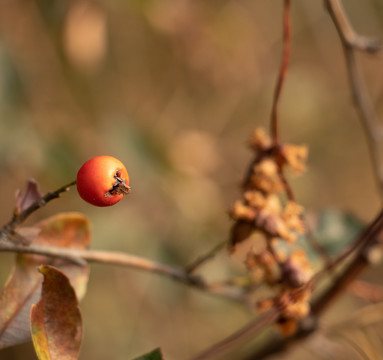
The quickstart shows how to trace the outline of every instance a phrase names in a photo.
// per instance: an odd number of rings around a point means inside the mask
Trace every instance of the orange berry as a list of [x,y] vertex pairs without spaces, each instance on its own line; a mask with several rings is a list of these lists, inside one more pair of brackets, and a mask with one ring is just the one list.
[[97,156],[85,162],[78,172],[77,177],[77,190],[82,199],[93,205],[102,207],[114,205],[122,199],[124,195],[128,194],[130,192],[128,172],[123,164],[117,159],[111,156]]

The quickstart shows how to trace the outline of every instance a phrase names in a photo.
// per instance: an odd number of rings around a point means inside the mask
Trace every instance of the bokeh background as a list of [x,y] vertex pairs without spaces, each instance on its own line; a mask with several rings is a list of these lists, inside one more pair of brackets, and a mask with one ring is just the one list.
[[[92,248],[124,251],[173,264],[185,265],[227,237],[231,222],[226,211],[239,195],[239,185],[251,156],[246,143],[254,126],[268,127],[273,89],[280,61],[282,1],[118,0],[105,1],[14,0],[0,2],[0,218],[3,224],[10,219],[14,206],[14,193],[30,178],[37,180],[43,193],[73,180],[82,163],[93,156],[105,154],[117,157],[125,163],[131,176],[132,195],[112,208],[95,208],[83,202],[74,189],[38,212],[29,220],[30,224],[59,211],[78,211],[86,214],[92,222],[93,236]],[[350,213],[362,221],[370,221],[380,208],[380,202],[362,128],[352,103],[341,45],[333,24],[321,1],[294,1],[292,8],[293,41],[291,62],[281,104],[281,136],[284,141],[308,145],[310,153],[307,173],[298,178],[290,177],[298,201],[311,213],[330,208]],[[81,359],[131,359],[160,345],[167,360],[185,359],[234,331],[250,320],[250,311],[230,302],[186,288],[167,279],[133,270],[92,264],[88,293],[81,305],[85,327],[85,335]],[[383,4],[381,0],[348,0],[344,6],[358,33],[383,38]],[[379,118],[383,118],[383,55],[368,56],[360,54],[358,58]],[[223,279],[233,273],[243,271],[240,264],[223,253],[202,269],[209,279]],[[340,321],[364,302],[350,295],[344,295],[326,322]],[[30,344],[2,351],[0,359],[36,359]],[[12,266],[13,254],[0,254],[0,282],[4,283]],[[366,279],[379,281],[380,267],[364,274]],[[296,354],[295,360],[307,356]]]

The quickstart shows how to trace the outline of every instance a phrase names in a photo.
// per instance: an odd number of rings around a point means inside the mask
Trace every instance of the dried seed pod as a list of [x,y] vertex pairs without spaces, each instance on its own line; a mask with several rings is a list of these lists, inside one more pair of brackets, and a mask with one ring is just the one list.
[[228,246],[229,250],[229,251],[233,252],[235,249],[235,245],[245,240],[250,237],[255,228],[253,223],[250,223],[246,221],[240,220],[238,220],[234,225],[231,230],[231,232]]
[[295,231],[301,234],[305,234],[305,226],[301,218],[301,216],[303,212],[303,207],[292,201],[289,201],[286,205],[286,206],[282,214],[282,217],[285,221],[290,230]]
[[264,151],[270,148],[272,144],[270,137],[266,134],[263,128],[257,128],[255,129],[254,129],[249,142],[251,148],[257,151],[257,152],[262,151]]
[[256,190],[251,190],[253,191],[246,191],[244,194],[244,198],[248,205],[256,208],[260,208],[264,207],[266,203],[266,199],[265,197],[260,191]]
[[273,158],[267,157],[258,162],[252,169],[252,174],[250,178],[250,183],[253,188],[261,190],[266,193],[275,193],[280,192],[284,189],[283,184],[280,178],[279,173],[278,166]]
[[310,304],[307,302],[296,302],[298,303],[293,303],[288,305],[284,311],[283,314],[286,318],[301,319],[307,316],[310,312]]
[[287,261],[283,265],[283,270],[284,276],[290,285],[291,286],[297,288],[302,286],[310,280],[312,276],[312,271],[310,263],[307,258],[305,251],[302,249],[297,249],[292,253]]
[[257,214],[255,209],[252,207],[246,205],[241,201],[237,200],[234,204],[230,212],[231,216],[235,219],[245,220],[246,221],[251,222],[255,220]]
[[294,335],[298,329],[298,325],[297,320],[293,319],[287,319],[282,317],[276,322],[277,327],[281,333],[284,337],[288,337]]
[[299,174],[303,172],[306,168],[306,163],[308,155],[308,149],[305,145],[299,146],[290,144],[286,144],[282,146],[282,154],[284,158],[286,164],[293,169],[295,173]]

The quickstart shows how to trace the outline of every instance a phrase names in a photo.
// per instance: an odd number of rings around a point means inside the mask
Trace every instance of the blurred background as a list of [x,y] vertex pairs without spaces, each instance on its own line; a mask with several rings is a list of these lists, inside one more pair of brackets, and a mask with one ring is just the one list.
[[[92,248],[124,251],[172,264],[185,265],[227,238],[231,223],[226,211],[239,195],[239,185],[251,156],[246,143],[256,125],[268,128],[273,90],[280,62],[282,1],[118,0],[104,1],[74,0],[0,1],[0,219],[3,224],[11,218],[16,188],[21,190],[29,177],[37,180],[42,192],[55,189],[73,180],[82,162],[101,154],[115,156],[125,163],[131,178],[132,194],[113,208],[96,208],[83,202],[74,189],[32,216],[30,224],[57,212],[78,211],[87,215],[92,222],[93,236]],[[292,58],[281,102],[281,136],[283,141],[308,145],[310,153],[307,172],[299,178],[289,177],[298,201],[311,213],[330,208],[351,214],[359,221],[370,221],[379,210],[380,202],[362,128],[352,103],[341,44],[332,22],[321,1],[294,1],[292,5]],[[156,276],[133,270],[93,265],[87,294],[81,305],[85,328],[81,359],[132,359],[160,345],[167,360],[185,359],[226,336],[245,324],[252,315],[250,311],[226,300],[207,295]],[[344,5],[357,32],[383,39],[383,3],[379,0],[360,1],[348,0]],[[358,58],[379,118],[383,117],[383,55],[368,56],[360,54]],[[211,280],[224,279],[231,274],[244,272],[240,264],[224,252],[201,270]],[[327,315],[325,325],[340,321],[366,302],[348,294]],[[1,351],[0,359],[36,359],[30,344]],[[0,254],[0,282],[5,282],[13,262],[13,254]],[[381,267],[364,274],[366,280],[381,281]],[[294,359],[307,359],[307,354],[295,354]],[[310,350],[312,356],[319,356],[315,346]]]

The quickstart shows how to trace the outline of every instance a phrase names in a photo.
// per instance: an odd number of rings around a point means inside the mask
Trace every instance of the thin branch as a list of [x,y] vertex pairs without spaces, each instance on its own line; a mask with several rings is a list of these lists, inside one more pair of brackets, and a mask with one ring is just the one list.
[[279,170],[279,176],[283,184],[284,188],[286,192],[287,197],[290,201],[294,201],[295,203],[295,197],[293,191],[284,174],[283,171],[282,167],[280,165],[278,172]]
[[84,262],[99,263],[133,268],[158,274],[172,279],[176,281],[199,289],[211,294],[217,295],[241,302],[245,301],[245,295],[243,291],[237,287],[223,284],[209,284],[199,277],[190,274],[180,267],[172,266],[130,254],[119,252],[113,252],[96,250],[78,249],[59,247],[37,244],[24,245],[15,243],[10,241],[5,241],[0,244],[0,252],[7,252],[33,254],[42,255],[66,260],[74,263],[78,265],[84,265]]
[[206,360],[223,354],[237,347],[257,335],[275,322],[279,315],[280,311],[276,308],[272,308],[267,312],[261,315],[254,320],[247,324],[242,328],[238,330],[226,338],[208,348],[194,357],[189,360]]
[[376,244],[380,235],[383,233],[383,210],[359,238],[355,242],[360,244],[358,247],[352,246],[353,251],[347,253],[347,257],[343,256],[335,261],[334,265],[341,264],[340,260],[344,261],[349,256],[355,252],[356,252],[354,257],[345,267],[339,275],[332,280],[332,284],[317,298],[312,302],[312,312],[314,315],[318,315],[336,298],[344,291],[347,287],[370,263],[368,259],[368,253]]
[[303,220],[305,227],[306,231],[306,235],[305,239],[307,243],[319,256],[325,265],[323,266],[328,266],[331,262],[332,261],[331,257],[323,245],[318,242],[314,235],[310,224],[305,214],[303,214]]
[[381,49],[381,45],[378,40],[357,35],[350,24],[345,13],[340,0],[324,0],[330,15],[335,25],[342,43],[344,51],[348,74],[354,103],[359,114],[367,138],[371,160],[373,165],[374,174],[379,190],[382,201],[383,199],[383,157],[380,150],[380,145],[383,139],[383,131],[382,127],[379,123],[363,77],[357,63],[355,50],[360,50],[371,53],[376,53]]
[[49,202],[59,197],[61,193],[67,192],[71,186],[75,185],[77,181],[73,181],[61,187],[54,191],[49,192],[33,203],[27,208],[19,214],[14,216],[11,221],[4,225],[0,232],[0,241],[4,239],[4,236],[12,232],[15,228],[26,220],[31,214],[44,206]]
[[299,329],[294,335],[289,337],[285,337],[280,334],[276,332],[270,336],[267,340],[263,342],[262,346],[258,348],[248,356],[241,359],[242,360],[261,360],[267,358],[271,355],[282,354],[289,348],[293,345],[306,338],[316,331],[318,324],[316,318],[310,316],[307,318],[303,319],[302,324]]
[[368,37],[362,36],[357,34],[352,27],[345,13],[340,0],[325,0],[325,3],[328,10],[338,31],[340,37],[343,43],[357,50],[365,51],[370,53],[374,53],[378,52],[381,48],[381,43],[379,39]]
[[[31,214],[47,204],[49,202],[59,197],[61,193],[68,191],[70,187],[76,184],[76,180],[72,182],[46,194],[34,202],[19,214],[14,216],[11,221],[4,225],[0,231],[0,252],[6,252],[34,254],[63,259],[83,267],[87,262],[91,262],[122,266],[134,268],[162,275],[212,294],[218,295],[241,302],[245,302],[245,292],[234,286],[229,286],[224,283],[219,283],[209,284],[199,277],[191,275],[188,271],[178,267],[168,265],[126,253],[101,251],[84,249],[77,249],[51,246],[39,244],[23,244],[11,240],[14,234],[15,228],[26,220]],[[221,244],[204,257],[211,257],[223,245]]]
[[[270,355],[284,351],[288,347],[307,337],[315,331],[317,327],[317,318],[346,288],[369,264],[367,258],[368,250],[374,246],[378,238],[383,231],[383,209],[361,235],[356,238],[352,246],[331,263],[331,269],[347,260],[351,255],[355,255],[353,259],[344,267],[339,275],[332,279],[331,285],[328,287],[312,301],[311,308],[311,314],[308,319],[304,319],[297,333],[290,337],[284,338],[273,336],[262,344],[262,346],[254,351],[246,360],[255,359],[260,360],[265,358]],[[327,268],[320,272],[311,280],[314,286],[317,286],[319,280],[327,273]]]
[[[341,264],[352,255],[356,256],[347,264],[340,274],[333,278],[330,286],[329,286],[311,302],[311,313],[309,317],[302,320],[298,331],[292,337],[281,337],[276,334],[271,336],[264,342],[262,346],[256,349],[250,356],[245,358],[247,360],[260,360],[284,351],[289,347],[310,336],[317,328],[319,316],[347,287],[369,264],[366,256],[369,248],[373,247],[379,236],[383,230],[383,209],[361,235],[356,238],[352,246],[332,263],[331,268]],[[318,281],[328,272],[324,269],[311,280],[314,286],[317,286]]]
[[[282,60],[273,98],[271,114],[271,133],[273,145],[271,148],[279,165],[279,176],[284,185],[287,195],[290,200],[294,200],[294,196],[292,190],[283,173],[280,149],[278,109],[282,90],[286,75],[290,57],[291,35],[290,12],[290,6],[291,0],[284,0],[283,27],[283,49]],[[220,355],[229,351],[241,344],[265,329],[269,325],[275,322],[278,317],[280,312],[277,308],[273,308],[231,335],[225,339],[210,347],[191,360],[205,360]],[[244,185],[246,185],[250,178],[253,166],[250,166]],[[258,157],[255,162],[260,161]],[[215,254],[215,249],[213,249],[213,254]]]
[[212,258],[221,250],[226,246],[227,242],[226,240],[219,243],[210,250],[205,254],[200,256],[191,263],[185,268],[188,273],[190,273],[194,271],[203,264],[207,261]]
[[276,160],[279,166],[279,176],[284,186],[288,200],[294,201],[295,197],[291,187],[285,177],[283,171],[281,159],[280,149],[279,126],[279,116],[278,111],[283,85],[284,85],[290,58],[291,38],[291,32],[290,9],[291,0],[284,0],[283,25],[283,48],[281,64],[274,93],[271,114],[271,134]]
[[333,269],[340,264],[359,249],[361,248],[364,249],[368,245],[369,245],[372,238],[376,237],[376,234],[380,232],[383,226],[383,209],[365,230],[357,238],[349,248],[344,251],[336,258],[327,264],[327,266],[317,275],[319,275]]
[[283,25],[283,31],[284,35],[282,60],[280,70],[278,77],[273,99],[271,118],[271,133],[273,141],[274,147],[278,147],[279,143],[279,135],[278,112],[278,107],[281,93],[287,71],[289,61],[290,57],[291,33],[290,14],[290,0],[285,0],[284,4]]

